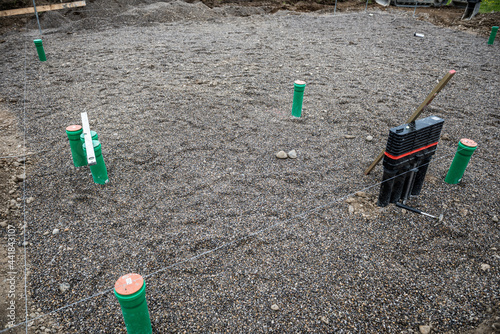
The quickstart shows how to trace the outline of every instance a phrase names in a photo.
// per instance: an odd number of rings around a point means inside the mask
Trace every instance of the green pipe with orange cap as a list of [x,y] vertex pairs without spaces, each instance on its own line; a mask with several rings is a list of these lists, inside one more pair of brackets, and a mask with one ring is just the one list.
[[458,144],[458,148],[448,172],[445,178],[445,182],[451,184],[456,184],[460,182],[473,153],[477,147],[477,143],[472,140],[466,138],[462,138]]
[[68,137],[70,145],[74,166],[77,167],[86,166],[87,162],[86,155],[84,154],[81,142],[80,137],[83,132],[82,125],[71,125],[66,128],[66,133]]
[[146,298],[146,283],[140,274],[131,273],[121,277],[115,282],[114,293],[120,304],[126,327],[128,334],[152,334],[152,328]]

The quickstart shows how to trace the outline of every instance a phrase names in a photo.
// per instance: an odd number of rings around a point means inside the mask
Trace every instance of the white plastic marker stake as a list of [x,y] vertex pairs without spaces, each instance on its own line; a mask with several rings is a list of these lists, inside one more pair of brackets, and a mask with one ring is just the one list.
[[89,125],[87,112],[83,112],[82,114],[81,112],[82,124],[83,131],[85,142],[85,146],[87,158],[87,161],[89,166],[94,165],[97,163],[91,136],[90,126]]

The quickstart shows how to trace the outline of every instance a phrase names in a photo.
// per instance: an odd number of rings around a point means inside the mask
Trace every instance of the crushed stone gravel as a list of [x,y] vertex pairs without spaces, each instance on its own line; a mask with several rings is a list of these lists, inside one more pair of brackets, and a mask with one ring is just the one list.
[[[92,19],[47,31],[43,38],[48,62],[39,62],[32,42],[37,30],[7,35],[0,47],[2,57],[0,94],[13,100],[9,104],[20,120],[25,107],[25,134],[29,151],[37,152],[26,178],[26,197],[32,198],[26,208],[30,300],[43,314],[113,287],[119,276],[134,272],[147,277],[147,298],[154,332],[262,332],[409,333],[431,325],[433,331],[456,333],[475,327],[488,316],[487,309],[499,310],[499,234],[500,194],[498,173],[500,64],[497,45],[488,46],[484,38],[431,25],[406,15],[386,12],[335,14],[281,12],[237,17],[196,4],[172,3],[130,9],[103,27],[90,29]],[[348,210],[347,196],[363,189],[371,199],[377,195],[381,178],[381,164],[367,177],[362,173],[385,145],[389,128],[403,123],[444,75],[453,68],[457,73],[424,114],[442,117],[447,140],[441,140],[421,195],[410,202],[424,212],[445,213],[442,224],[389,207],[367,214]],[[119,333],[125,330],[118,302],[110,292],[49,315],[60,333]],[[79,122],[82,111],[89,113],[91,128],[98,133],[110,181],[105,186],[93,184],[88,167],[74,169],[64,128]],[[451,186],[443,181],[460,138],[473,138],[479,145],[460,184]],[[294,80],[307,81],[301,121],[290,118]],[[277,160],[274,153],[284,148],[293,148],[300,152],[296,159]],[[158,10],[177,13],[173,20],[158,16]],[[27,66],[26,101],[23,96],[25,51]],[[425,38],[414,38],[415,30],[425,34]],[[204,256],[195,256],[230,243]]]

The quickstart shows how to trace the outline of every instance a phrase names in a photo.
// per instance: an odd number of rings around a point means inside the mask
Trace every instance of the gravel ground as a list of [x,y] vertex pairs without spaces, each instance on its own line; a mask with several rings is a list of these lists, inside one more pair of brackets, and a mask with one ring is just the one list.
[[[43,38],[48,61],[39,63],[32,40],[38,36],[36,30],[5,35],[0,50],[2,57],[0,92],[21,122],[25,110],[25,137],[31,155],[24,198],[33,198],[26,206],[30,305],[41,315],[104,291],[100,295],[50,314],[32,326],[34,332],[85,333],[125,333],[120,307],[111,290],[118,277],[133,271],[146,277],[148,303],[154,332],[271,332],[400,333],[425,332],[428,325],[436,332],[462,333],[497,315],[500,307],[499,165],[499,45],[488,46],[485,38],[413,20],[411,13],[374,12],[342,14],[281,12],[243,17],[199,4],[174,2],[131,9],[96,29],[83,29],[96,23],[88,19],[46,30]],[[408,204],[433,214],[445,214],[441,223],[390,206],[380,209],[374,206],[382,176],[381,164],[367,177],[362,172],[385,146],[389,128],[403,123],[439,81],[450,69],[458,72],[422,116],[437,115],[445,120],[442,137],[421,194]],[[93,183],[87,167],[74,169],[64,128],[79,122],[81,112],[88,111],[92,129],[98,132],[111,183],[102,186]],[[443,183],[460,138],[467,137],[479,143],[460,185]],[[306,80],[302,118],[290,118],[294,81]],[[297,150],[297,159],[276,159],[276,151]],[[367,205],[349,213],[349,204],[363,199]],[[424,38],[413,37],[414,32],[424,33]],[[24,100],[25,62],[26,66],[26,94]]]

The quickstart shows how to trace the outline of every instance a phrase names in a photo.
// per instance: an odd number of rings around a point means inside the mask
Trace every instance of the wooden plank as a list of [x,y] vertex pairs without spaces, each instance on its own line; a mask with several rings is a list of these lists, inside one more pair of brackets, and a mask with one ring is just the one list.
[[[417,109],[411,116],[406,123],[410,123],[415,121],[420,115],[423,111],[432,101],[437,95],[446,85],[456,72],[455,70],[450,70],[441,80],[434,88],[431,92]],[[371,171],[382,159],[384,155],[385,151],[384,149],[377,157],[369,167],[365,170],[364,175],[368,175]]]
[[[87,6],[85,1],[75,1],[75,2],[55,4],[47,5],[37,6],[37,12],[40,12],[56,10]],[[4,17],[9,16],[26,14],[35,13],[35,7],[29,7],[25,8],[9,10],[0,11],[0,17]]]

